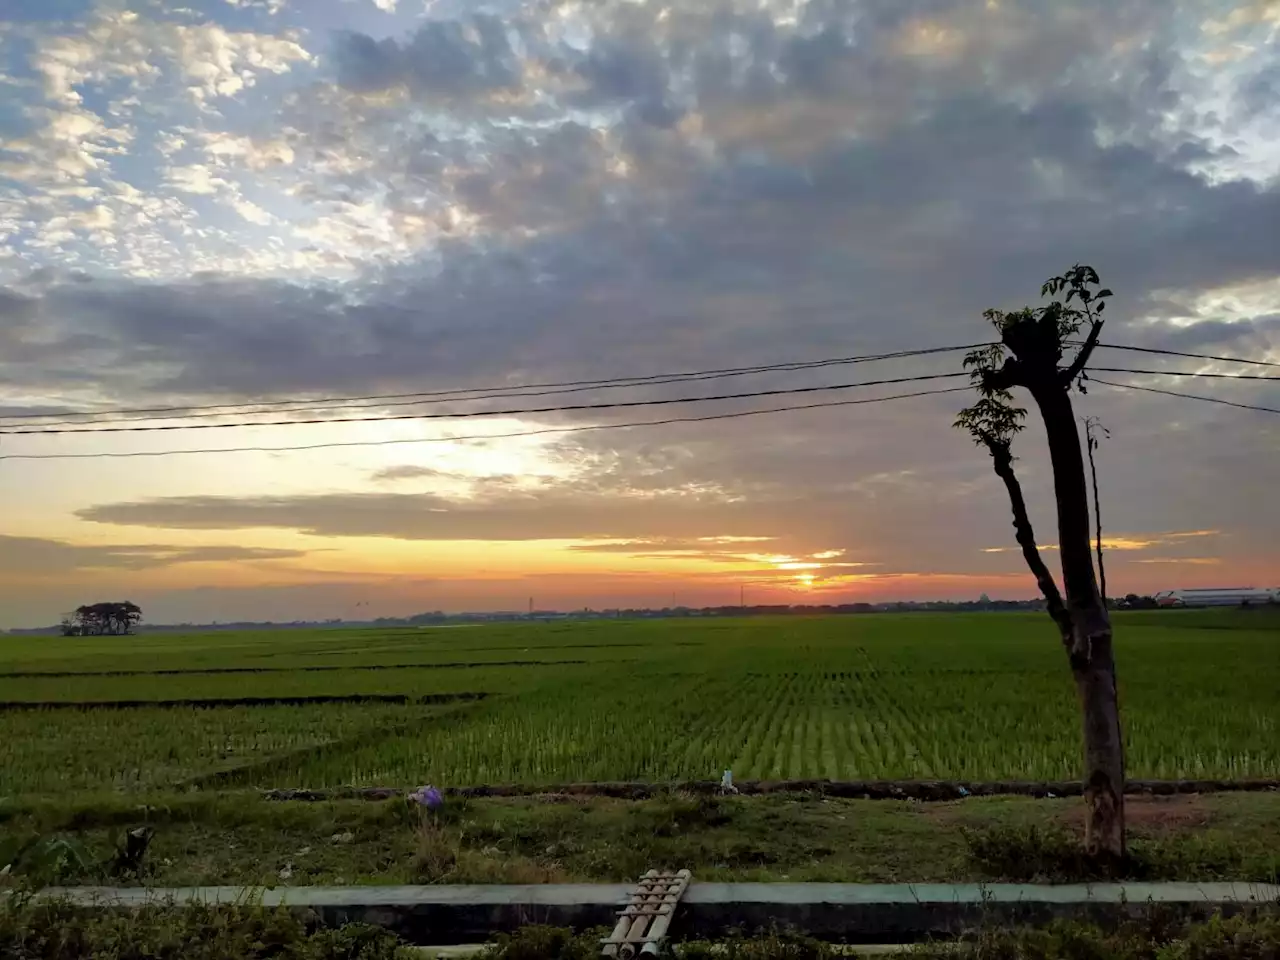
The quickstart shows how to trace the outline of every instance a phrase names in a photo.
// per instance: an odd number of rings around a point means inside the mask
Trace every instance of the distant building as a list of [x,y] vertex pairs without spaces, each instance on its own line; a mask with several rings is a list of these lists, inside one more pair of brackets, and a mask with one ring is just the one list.
[[1238,588],[1200,588],[1162,591],[1154,595],[1157,605],[1163,607],[1197,607],[1261,605],[1272,603],[1280,603],[1280,589]]

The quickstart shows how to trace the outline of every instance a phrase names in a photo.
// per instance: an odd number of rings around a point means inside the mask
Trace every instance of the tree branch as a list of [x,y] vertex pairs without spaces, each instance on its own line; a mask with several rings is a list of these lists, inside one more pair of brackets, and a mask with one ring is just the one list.
[[983,370],[981,378],[981,390],[986,393],[995,393],[1001,391],[1006,391],[1015,386],[1025,386],[1022,366],[1015,358],[1009,358],[997,369]]
[[1096,554],[1101,598],[1105,607],[1107,597],[1102,538],[1102,527],[1097,472],[1094,454],[1099,444],[1094,427],[1105,430],[1091,417],[1085,421],[1088,458],[1091,473],[1094,508]]
[[1021,487],[1012,466],[1013,460],[1008,443],[982,435],[980,440],[990,452],[995,472],[1003,482],[1007,490],[1014,519],[1015,537],[1022,550],[1024,559],[1034,576],[1046,603],[1049,615],[1059,627],[1064,643],[1070,644],[1072,632],[1070,617],[1054,578],[1040,555]]
[[1069,367],[1061,373],[1061,382],[1068,387],[1084,369],[1098,343],[1104,322],[1102,318],[1090,313],[1091,325],[1090,331],[1084,343]]

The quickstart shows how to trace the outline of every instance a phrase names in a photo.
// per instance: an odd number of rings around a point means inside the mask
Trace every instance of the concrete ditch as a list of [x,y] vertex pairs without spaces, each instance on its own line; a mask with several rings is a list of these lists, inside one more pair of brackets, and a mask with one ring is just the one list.
[[[671,928],[672,937],[718,938],[732,931],[790,927],[822,939],[857,944],[907,943],[954,936],[983,924],[1036,926],[1057,918],[1086,920],[1107,926],[1159,909],[1167,917],[1190,921],[1260,909],[1280,910],[1280,885],[1237,883],[1128,883],[1051,885],[993,884],[695,883],[681,901]],[[87,908],[114,909],[161,903],[249,903],[284,907],[312,915],[325,926],[364,921],[392,930],[410,943],[424,945],[474,944],[533,923],[582,929],[612,926],[616,911],[633,890],[629,884],[527,885],[308,887],[261,889],[238,887],[156,888],[46,888],[37,897],[70,900]]]

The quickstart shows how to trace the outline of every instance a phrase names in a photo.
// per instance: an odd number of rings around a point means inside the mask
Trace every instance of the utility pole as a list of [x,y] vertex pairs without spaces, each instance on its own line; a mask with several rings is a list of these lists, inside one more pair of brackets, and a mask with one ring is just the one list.
[[741,609],[745,610],[745,584],[740,584],[740,603],[739,605]]

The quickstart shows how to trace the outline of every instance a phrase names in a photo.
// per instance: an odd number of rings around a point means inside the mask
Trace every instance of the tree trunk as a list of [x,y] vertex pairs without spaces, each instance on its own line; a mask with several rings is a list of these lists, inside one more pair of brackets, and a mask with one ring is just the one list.
[[1110,634],[1103,638],[1094,636],[1090,661],[1085,664],[1071,663],[1083,717],[1085,774],[1084,795],[1087,810],[1085,843],[1087,852],[1094,856],[1123,857],[1126,849],[1123,791],[1125,776],[1123,743],[1119,714],[1116,677]]
[[1087,809],[1086,848],[1091,854],[1121,857],[1125,852],[1123,795],[1125,772],[1110,618],[1100,596],[1091,555],[1087,485],[1079,436],[1069,396],[1056,379],[1048,379],[1028,385],[1044,419],[1054,476],[1065,599],[1071,623],[1071,636],[1067,651],[1082,708],[1085,764],[1084,790]]

